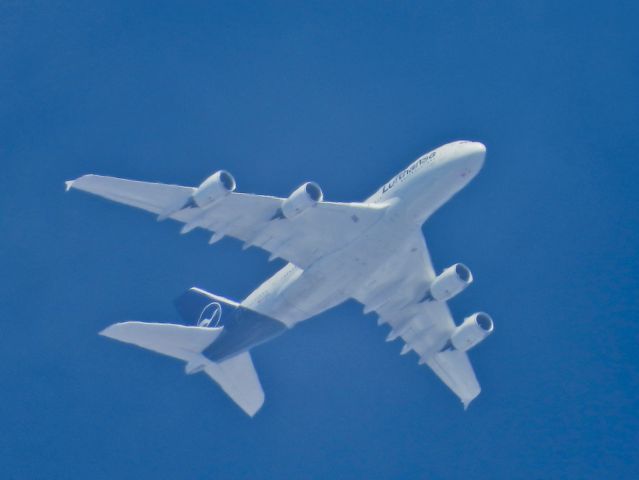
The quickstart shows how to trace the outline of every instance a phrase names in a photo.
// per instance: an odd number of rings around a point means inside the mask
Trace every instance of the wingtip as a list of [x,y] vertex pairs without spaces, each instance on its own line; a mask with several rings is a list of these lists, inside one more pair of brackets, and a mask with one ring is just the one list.
[[255,409],[248,410],[244,410],[244,411],[247,415],[251,419],[255,417],[257,413],[261,410],[262,406],[261,404],[260,406]]
[[264,404],[265,400],[265,395],[262,393],[261,397],[258,400],[254,405],[249,406],[241,407],[244,411],[250,418],[254,418],[257,413],[261,410]]
[[110,337],[109,332],[111,326],[108,327],[98,332],[98,335],[106,337]]
[[117,338],[114,335],[115,331],[120,324],[121,326],[121,323],[117,323],[110,325],[97,333],[99,334],[97,335],[103,336],[109,338]]
[[476,397],[477,398],[480,392],[477,392],[477,394],[468,399],[461,399],[464,409],[465,412]]
[[91,174],[86,174],[77,178],[70,180],[65,181],[65,191],[69,192],[68,191],[73,188],[77,189],[84,190],[85,185],[87,180],[89,181],[93,178],[98,176],[97,175]]

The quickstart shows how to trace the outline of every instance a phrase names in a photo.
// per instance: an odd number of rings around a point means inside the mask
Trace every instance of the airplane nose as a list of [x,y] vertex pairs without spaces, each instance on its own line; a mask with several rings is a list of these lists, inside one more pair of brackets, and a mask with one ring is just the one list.
[[471,179],[480,171],[483,166],[486,152],[486,148],[481,142],[467,141],[461,141],[456,144],[456,149],[453,155],[453,161],[460,176],[467,181]]
[[464,147],[463,149],[462,158],[471,166],[478,171],[483,165],[486,153],[486,149],[485,145],[480,142],[469,142],[462,145]]
[[486,149],[485,145],[480,142],[472,142],[471,144],[476,154],[480,155],[485,156],[486,150]]

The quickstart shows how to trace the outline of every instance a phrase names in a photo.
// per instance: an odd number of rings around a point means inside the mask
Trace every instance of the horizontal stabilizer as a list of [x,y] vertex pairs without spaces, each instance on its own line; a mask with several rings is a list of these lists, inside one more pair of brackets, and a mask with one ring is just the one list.
[[148,323],[131,321],[112,325],[100,332],[101,335],[163,354],[187,361],[191,360],[195,354],[199,354],[219,336],[224,328],[211,328],[160,323]]
[[250,416],[254,416],[264,403],[264,393],[253,364],[251,356],[249,352],[244,352],[220,363],[210,362],[210,360],[204,368],[204,372],[216,382],[223,390],[244,412]]
[[202,355],[202,351],[214,342],[224,329],[223,327],[216,328],[130,321],[111,325],[99,333],[104,336],[186,361],[186,374],[196,373],[203,370],[210,378],[214,380],[233,401],[249,415],[253,416],[261,407],[264,401],[264,394],[249,352],[239,354],[220,362],[214,362]]

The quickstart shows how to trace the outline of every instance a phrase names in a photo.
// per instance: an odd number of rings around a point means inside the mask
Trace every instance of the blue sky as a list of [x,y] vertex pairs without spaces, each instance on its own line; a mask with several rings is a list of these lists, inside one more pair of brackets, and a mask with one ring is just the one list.
[[[631,2],[126,2],[13,2],[0,5],[0,202],[1,319],[0,470],[3,478],[526,478],[634,478],[639,470],[639,216],[639,158],[639,6]],[[487,163],[479,176],[423,227],[438,270],[460,260],[471,266],[476,282],[450,305],[457,318],[480,309],[492,313],[496,334],[470,354],[484,390],[468,411],[413,355],[399,357],[400,342],[384,343],[386,331],[351,302],[304,324],[253,353],[268,400],[260,414],[249,420],[203,375],[186,377],[181,363],[99,337],[97,331],[121,320],[176,321],[171,300],[193,284],[239,300],[281,266],[256,249],[244,252],[230,239],[210,248],[202,231],[180,236],[175,223],[157,223],[147,214],[63,189],[63,181],[87,173],[196,185],[221,167],[234,173],[240,191],[286,195],[306,179],[319,182],[328,200],[362,200],[402,167],[431,148],[456,139],[480,140],[488,146]]]

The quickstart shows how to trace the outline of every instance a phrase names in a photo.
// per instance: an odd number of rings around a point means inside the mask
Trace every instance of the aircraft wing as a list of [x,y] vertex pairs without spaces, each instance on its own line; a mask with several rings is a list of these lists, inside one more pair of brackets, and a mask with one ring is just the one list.
[[365,305],[365,312],[374,311],[379,315],[378,324],[387,323],[391,328],[387,341],[400,338],[405,342],[402,354],[415,351],[420,358],[419,363],[428,365],[447,386],[461,399],[465,408],[481,391],[473,369],[466,353],[458,350],[442,350],[455,328],[455,324],[446,302],[420,302],[436,275],[421,231],[417,231],[408,238],[403,246],[390,255],[384,266],[353,297]]
[[383,217],[383,208],[367,204],[351,203],[320,202],[303,214],[290,219],[275,219],[284,199],[278,197],[232,192],[215,204],[202,208],[187,203],[196,190],[192,187],[145,182],[95,175],[86,175],[67,183],[67,189],[77,189],[103,197],[116,202],[136,207],[185,224],[182,234],[199,227],[213,232],[210,244],[226,235],[243,241],[245,247],[256,246],[271,253],[271,258],[281,258],[304,269],[327,253],[334,252],[351,241]]

